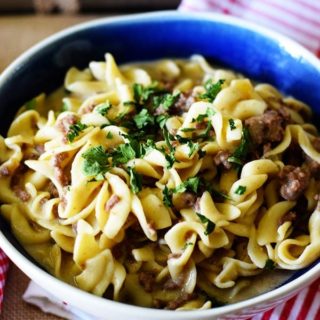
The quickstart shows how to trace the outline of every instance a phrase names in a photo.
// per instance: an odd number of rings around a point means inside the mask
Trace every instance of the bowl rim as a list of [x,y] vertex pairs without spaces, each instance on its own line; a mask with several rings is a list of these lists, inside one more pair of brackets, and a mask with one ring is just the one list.
[[[187,320],[197,318],[204,318],[225,315],[242,309],[265,304],[268,301],[273,301],[277,299],[287,299],[299,290],[303,289],[307,285],[320,276],[320,263],[318,263],[309,270],[295,279],[278,288],[272,290],[249,299],[220,307],[203,310],[193,310],[186,312],[173,312],[169,310],[162,310],[131,305],[99,297],[68,284],[56,278],[33,263],[20,252],[5,236],[0,230],[0,246],[12,261],[26,274],[39,285],[42,286],[49,283],[51,287],[63,289],[66,297],[79,296],[84,298],[88,304],[99,305],[115,310],[119,308],[126,309],[126,313],[139,314],[143,313],[143,317],[148,317],[153,318],[157,312],[157,319],[167,319],[169,314],[175,319]],[[288,53],[294,57],[304,59],[320,72],[320,61],[316,56],[301,45],[285,36],[261,26],[255,24],[238,18],[216,13],[194,13],[182,11],[168,10],[142,13],[119,16],[101,18],[75,25],[58,32],[46,38],[27,50],[17,58],[4,70],[0,76],[0,89],[9,77],[34,55],[46,47],[67,36],[89,28],[109,25],[120,24],[140,23],[146,21],[174,21],[178,22],[186,19],[197,21],[201,20],[227,24],[259,34],[268,39],[277,43]],[[49,292],[54,295],[56,292]]]

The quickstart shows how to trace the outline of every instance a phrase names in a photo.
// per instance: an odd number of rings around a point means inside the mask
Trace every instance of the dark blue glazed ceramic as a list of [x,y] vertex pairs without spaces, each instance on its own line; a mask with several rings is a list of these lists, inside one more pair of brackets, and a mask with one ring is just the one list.
[[[161,12],[145,15],[137,15],[130,17],[99,20],[68,29],[49,38],[28,51],[12,64],[0,77],[0,106],[1,134],[6,134],[7,129],[13,118],[15,112],[22,104],[41,92],[48,93],[62,84],[65,73],[71,66],[86,67],[91,60],[103,60],[106,52],[111,52],[119,63],[157,59],[167,57],[188,57],[193,54],[202,54],[211,62],[240,72],[249,77],[258,81],[271,83],[286,94],[291,95],[309,104],[315,112],[314,120],[320,124],[320,63],[315,56],[294,42],[284,37],[240,20],[214,15],[197,15],[175,12]],[[11,235],[6,224],[0,219],[0,226],[2,233],[20,252],[25,253]],[[294,278],[306,273],[306,269],[296,273]]]

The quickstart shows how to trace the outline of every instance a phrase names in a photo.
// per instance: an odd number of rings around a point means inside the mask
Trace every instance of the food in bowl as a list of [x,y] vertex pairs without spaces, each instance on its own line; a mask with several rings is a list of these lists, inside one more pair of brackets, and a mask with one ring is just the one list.
[[71,68],[66,75],[64,87],[46,97],[43,93],[21,107],[9,129],[7,138],[1,138],[0,188],[1,214],[10,222],[13,234],[33,258],[49,272],[58,278],[93,294],[140,306],[180,310],[208,308],[242,299],[241,293],[247,290],[246,297],[253,296],[252,283],[267,275],[275,287],[285,276],[277,271],[302,269],[320,257],[320,222],[319,208],[320,158],[320,139],[315,126],[310,123],[312,113],[307,105],[291,97],[285,97],[270,84],[258,84],[232,71],[213,67],[201,56],[196,55],[187,60],[168,59],[118,67],[112,55],[107,53],[105,62],[91,62],[86,70]]

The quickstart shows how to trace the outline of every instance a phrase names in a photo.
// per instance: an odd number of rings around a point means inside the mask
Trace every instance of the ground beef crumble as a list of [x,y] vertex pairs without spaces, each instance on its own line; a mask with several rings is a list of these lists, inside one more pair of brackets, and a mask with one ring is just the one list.
[[309,183],[310,175],[308,171],[300,167],[296,167],[288,165],[286,166],[280,171],[279,176],[281,186],[280,191],[281,196],[286,200],[293,201],[299,198],[306,189]]
[[232,154],[228,151],[226,151],[220,150],[214,157],[214,162],[217,166],[222,165],[226,170],[230,170],[232,168],[232,164],[228,161],[228,159],[231,155]]
[[280,108],[280,110],[268,110],[263,114],[258,116],[254,116],[249,118],[245,120],[245,125],[249,130],[252,141],[257,145],[266,144],[270,142],[280,142],[283,138],[286,125],[289,121],[290,118],[285,109]]

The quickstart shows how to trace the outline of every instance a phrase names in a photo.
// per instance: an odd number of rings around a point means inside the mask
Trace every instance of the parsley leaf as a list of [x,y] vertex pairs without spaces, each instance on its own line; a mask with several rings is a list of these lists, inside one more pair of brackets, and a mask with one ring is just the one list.
[[111,155],[112,157],[112,162],[114,166],[116,166],[120,164],[124,164],[133,159],[137,157],[137,156],[136,152],[131,143],[124,143],[126,144],[121,144],[113,151]]
[[25,108],[28,110],[33,110],[35,109],[37,105],[37,101],[36,98],[34,98],[25,103]]
[[67,133],[67,138],[69,142],[73,142],[76,137],[84,130],[87,128],[87,125],[84,124],[80,122],[77,122],[69,127],[69,129]]
[[242,133],[242,138],[240,144],[236,149],[232,155],[228,159],[228,161],[235,164],[239,166],[242,166],[244,161],[245,161],[246,157],[249,152],[251,148],[251,140],[249,130],[245,127],[244,126]]
[[172,207],[173,203],[172,205],[172,189],[170,189],[166,186],[165,186],[162,192],[163,196],[163,203],[168,207]]
[[180,95],[180,92],[178,92],[174,94],[167,93],[161,94],[163,95],[158,95],[153,97],[153,107],[156,108],[162,105],[163,109],[168,110],[177,100]]
[[206,224],[206,229],[204,233],[205,235],[209,235],[210,234],[214,231],[215,227],[215,223],[210,220],[205,216],[199,213],[196,213],[199,218],[201,222],[201,223]]
[[107,139],[112,139],[113,138],[113,134],[109,131],[106,136]]
[[235,192],[235,194],[242,195],[246,192],[246,186],[243,186],[239,185]]
[[97,180],[102,180],[104,177],[105,172],[109,169],[108,156],[105,151],[103,147],[101,145],[99,146],[91,147],[91,148],[85,151],[81,156],[85,159],[83,165],[83,171],[85,175],[90,176],[95,176],[96,181]]
[[175,139],[174,138],[169,132],[166,128],[163,128],[163,135],[166,143],[168,147],[170,152],[169,154],[165,153],[165,157],[167,161],[167,168],[172,168],[172,167],[175,162],[179,162],[175,159],[175,149],[172,145],[170,141],[171,140]]
[[173,190],[174,193],[182,193],[188,190],[193,191],[191,192],[197,193],[200,181],[199,177],[193,177],[189,178],[185,181],[179,185],[175,188]]
[[267,259],[264,267],[264,270],[274,270],[275,268],[275,262],[273,260],[269,259]]
[[153,82],[150,86],[144,87],[143,86],[143,85],[135,83],[134,85],[133,83],[133,90],[135,103],[141,106],[142,105],[144,105],[153,94],[158,93],[162,91],[159,87],[158,89],[158,84],[157,82]]
[[196,130],[196,128],[184,128],[179,131],[186,132],[192,132]]
[[130,181],[130,187],[132,191],[132,192],[137,193],[142,190],[142,177],[141,175],[137,173],[135,169],[131,167],[129,167]]
[[188,144],[189,150],[188,156],[191,157],[194,152],[199,149],[199,143],[193,143],[192,141],[188,141],[187,146]]
[[166,114],[162,114],[157,116],[156,117],[155,119],[161,129],[163,129],[165,125],[166,122],[170,116]]
[[144,108],[144,109],[141,110],[139,114],[135,115],[133,119],[137,127],[137,128],[141,129],[149,125],[154,125],[155,119],[153,118],[155,117],[150,114],[149,114],[148,110]]
[[236,127],[234,119],[229,119],[230,130],[231,129],[232,130],[236,129]]
[[200,98],[208,100],[209,102],[213,102],[217,95],[221,90],[222,88],[222,84],[226,81],[221,79],[219,80],[215,83],[213,83],[212,79],[210,79],[205,82],[204,87],[206,91],[206,92],[200,95]]
[[102,116],[106,116],[106,115],[108,112],[110,108],[111,110],[112,106],[110,102],[106,102],[106,103],[99,104],[95,109],[95,111],[102,115]]

